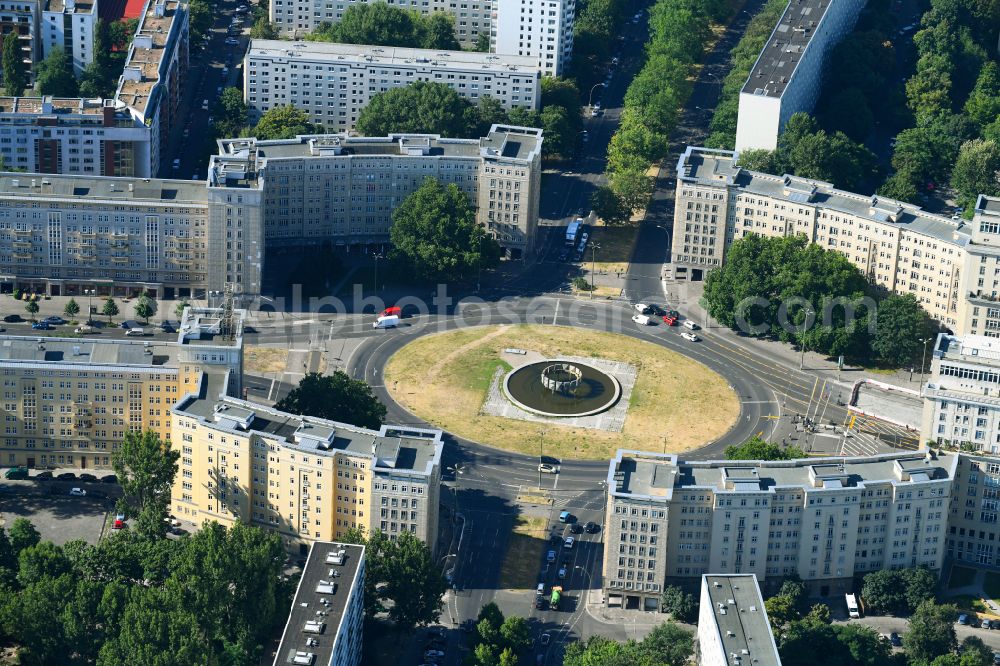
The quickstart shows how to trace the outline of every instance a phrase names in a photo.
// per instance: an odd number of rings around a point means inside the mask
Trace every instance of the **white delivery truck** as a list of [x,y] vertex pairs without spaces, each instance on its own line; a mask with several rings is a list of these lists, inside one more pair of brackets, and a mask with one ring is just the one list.
[[845,596],[848,613],[850,618],[860,618],[859,607],[856,598],[855,594],[846,594]]
[[373,328],[378,329],[385,329],[394,328],[399,325],[399,316],[395,315],[391,315],[387,316],[380,316],[373,324]]

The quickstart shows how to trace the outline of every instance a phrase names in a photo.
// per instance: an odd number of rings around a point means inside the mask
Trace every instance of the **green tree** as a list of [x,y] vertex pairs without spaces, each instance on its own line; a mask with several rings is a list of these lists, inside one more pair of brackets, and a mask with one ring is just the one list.
[[873,628],[854,624],[839,624],[833,626],[833,631],[840,644],[844,646],[855,664],[859,666],[884,666],[892,663],[892,648],[888,641],[882,638]]
[[185,309],[190,306],[189,302],[185,300],[182,300],[176,304],[174,310],[176,316],[179,320],[182,317]]
[[911,610],[916,609],[922,602],[935,600],[936,592],[938,584],[938,577],[932,570],[923,567],[899,569],[901,579],[905,587],[905,596],[907,607]]
[[71,575],[64,575],[57,578],[44,577],[20,590],[12,601],[9,621],[16,629],[17,642],[21,648],[18,655],[19,663],[28,666],[44,666],[48,664],[66,663],[66,656],[76,652],[76,647],[68,642],[58,619],[66,599],[73,593],[74,585]]
[[28,312],[32,321],[35,321],[35,316],[39,311],[39,306],[36,300],[31,299],[26,302],[25,307],[26,312]]
[[12,97],[20,97],[29,84],[29,78],[21,50],[17,30],[4,35],[2,50],[2,71],[5,94]]
[[954,605],[938,605],[931,601],[925,601],[919,605],[910,618],[908,630],[902,638],[906,654],[912,661],[928,662],[939,656],[952,652],[957,645],[954,623],[958,610]]
[[912,294],[892,294],[880,302],[878,307],[875,332],[871,342],[872,348],[880,361],[892,367],[901,367],[912,362],[919,357],[924,345],[919,341],[933,336],[934,325],[929,316]]
[[103,315],[108,317],[109,324],[113,323],[113,317],[118,315],[120,311],[112,296],[108,296],[103,304],[101,312]]
[[80,311],[80,307],[74,298],[70,298],[70,300],[65,304],[63,313],[68,317],[72,318],[78,315]]
[[480,52],[489,52],[490,48],[490,35],[486,31],[481,31],[477,37],[474,48],[475,51]]
[[367,136],[385,136],[389,134],[406,132],[439,134],[446,137],[463,138],[471,137],[477,127],[470,121],[471,105],[448,86],[440,82],[417,81],[409,85],[392,89],[374,96],[359,114],[356,129],[358,133]]
[[516,654],[525,652],[532,644],[531,630],[526,619],[522,617],[513,616],[505,618],[499,629],[499,633],[505,652],[509,651]]
[[289,139],[297,136],[317,133],[320,129],[311,122],[308,113],[292,105],[284,105],[275,107],[264,112],[256,126],[251,131],[252,135],[260,140],[277,139]]
[[1000,115],[1000,64],[993,61],[987,61],[980,72],[974,88],[966,101],[964,108],[967,115],[978,125],[982,128],[995,121]]
[[695,621],[698,616],[698,602],[692,594],[684,592],[682,588],[672,585],[668,585],[662,594],[660,602],[662,611],[670,613],[673,619],[682,622],[690,623]]
[[630,211],[634,212],[645,208],[653,192],[654,186],[654,179],[646,174],[644,170],[635,168],[629,168],[617,172],[611,175],[611,187]]
[[693,633],[672,622],[666,622],[655,627],[639,644],[640,651],[659,663],[669,666],[685,666],[694,652],[694,638]]
[[480,99],[478,106],[473,109],[470,107],[465,113],[473,112],[473,117],[469,124],[474,126],[473,137],[486,137],[493,124],[504,124],[508,122],[507,114],[500,102],[495,98],[489,95],[483,95]]
[[78,95],[78,84],[74,72],[73,64],[71,58],[61,49],[55,48],[38,66],[36,77],[36,87],[40,95],[50,95],[56,97],[74,97]]
[[462,49],[455,35],[455,21],[451,14],[443,12],[433,12],[429,15],[420,17],[420,26],[419,31],[421,48],[439,50],[457,51]]
[[593,635],[586,641],[574,641],[567,645],[562,662],[563,666],[663,666],[666,662],[648,650],[644,650],[639,643],[631,640],[624,643],[619,643],[603,636]]
[[333,374],[323,375],[311,372],[305,375],[296,387],[275,405],[277,409],[295,414],[302,414],[336,421],[376,430],[380,427],[386,414],[386,407],[378,401],[369,385],[364,380],[355,380],[342,371],[337,369]]
[[119,511],[130,513],[137,510],[137,516],[133,524],[136,532],[149,537],[161,537],[165,535],[166,525],[164,520],[167,516],[170,502],[170,493],[178,467],[179,452],[168,445],[164,445],[154,431],[147,430],[142,432],[126,431],[124,440],[112,457],[112,466],[122,487],[122,495],[117,504]]
[[1000,146],[992,141],[973,140],[962,145],[952,173],[951,184],[958,194],[958,202],[965,207],[971,207],[975,202],[979,194],[994,196],[1000,195]]
[[572,116],[566,108],[556,105],[544,106],[536,122],[543,129],[544,139],[542,148],[544,159],[569,158],[575,154],[579,138],[577,127]]
[[631,222],[632,210],[627,206],[621,197],[609,186],[599,186],[592,195],[590,201],[591,207],[598,219],[602,220],[607,225],[621,225]]
[[279,38],[280,34],[276,26],[263,16],[255,20],[250,31],[250,38],[255,39],[275,40]]
[[191,42],[196,45],[202,44],[207,38],[214,20],[214,11],[206,0],[190,0],[188,3],[188,12],[189,30]]
[[804,453],[798,447],[791,447],[783,448],[777,444],[767,442],[756,435],[740,445],[729,445],[724,452],[725,458],[731,460],[786,460],[805,457]]
[[458,281],[471,277],[477,269],[491,268],[499,263],[500,249],[496,243],[475,220],[475,214],[466,195],[453,182],[443,186],[437,179],[427,178],[417,190],[408,196],[393,213],[390,237],[394,247],[392,256],[394,261],[407,266],[414,276],[427,280]]
[[962,666],[991,666],[994,662],[993,650],[986,645],[979,636],[968,636],[962,641],[958,651],[961,655],[961,662]]
[[774,634],[778,635],[785,626],[792,622],[800,619],[801,615],[797,609],[795,602],[791,597],[779,594],[767,599],[764,603],[768,618]]
[[248,110],[243,98],[242,93],[238,87],[227,87],[223,91],[215,105],[214,125],[216,136],[220,138],[230,138],[240,136],[248,122]]
[[421,18],[418,13],[390,5],[384,2],[372,2],[348,6],[338,23],[321,25],[309,38],[340,43],[408,47],[421,47],[419,29]]
[[148,294],[147,290],[144,289],[137,299],[134,308],[136,316],[142,318],[145,323],[149,324],[149,318],[157,312],[157,302]]
[[39,533],[32,523],[27,518],[16,518],[9,529],[7,529],[12,555],[17,558],[21,552],[26,549],[35,546],[40,542],[41,538]]
[[44,541],[21,550],[18,557],[18,567],[17,580],[23,586],[27,586],[46,578],[55,578],[70,572],[71,566],[69,561],[63,553],[61,549],[50,541]]
[[828,105],[824,109],[823,115],[824,123],[831,131],[842,132],[851,139],[855,141],[863,141],[869,136],[875,125],[875,119],[864,92],[859,87],[849,87],[839,89],[831,95]]

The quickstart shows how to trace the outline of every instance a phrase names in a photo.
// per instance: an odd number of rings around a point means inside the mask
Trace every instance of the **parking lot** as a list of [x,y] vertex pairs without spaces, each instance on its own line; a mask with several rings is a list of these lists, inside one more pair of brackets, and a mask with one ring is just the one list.
[[9,528],[17,518],[26,518],[32,522],[44,540],[49,540],[59,545],[78,539],[94,544],[100,539],[103,525],[109,512],[114,510],[114,498],[71,497],[67,494],[61,495],[50,495],[39,493],[17,493],[8,491],[0,495],[0,527]]

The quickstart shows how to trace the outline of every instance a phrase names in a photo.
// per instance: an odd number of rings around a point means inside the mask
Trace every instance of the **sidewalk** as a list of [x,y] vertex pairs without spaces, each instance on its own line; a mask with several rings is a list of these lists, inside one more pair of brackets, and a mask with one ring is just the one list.
[[[87,319],[87,310],[90,303],[96,312],[91,316],[94,320],[107,322],[107,316],[100,314],[107,297],[95,296],[91,298],[84,296],[52,296],[47,299],[39,298],[36,302],[39,307],[38,313],[31,315],[25,309],[27,302],[15,300],[11,294],[2,294],[0,298],[0,317],[13,314],[19,315],[26,320],[44,318],[50,316],[59,316],[84,323]],[[158,323],[166,319],[175,320],[179,318],[175,311],[177,304],[184,302],[181,298],[167,301],[154,301],[157,307],[157,312],[149,318],[151,323]],[[119,307],[119,314],[113,317],[114,322],[139,319],[135,314],[134,309],[137,299],[114,298],[114,302]],[[64,314],[65,305],[71,300],[75,300],[79,307],[79,313],[72,318]],[[204,300],[188,300],[189,305],[203,307],[207,304]]]

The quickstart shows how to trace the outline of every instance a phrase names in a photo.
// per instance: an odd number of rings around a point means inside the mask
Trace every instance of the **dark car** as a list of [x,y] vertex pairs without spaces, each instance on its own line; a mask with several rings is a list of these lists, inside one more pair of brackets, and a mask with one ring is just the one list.
[[97,481],[97,477],[95,475],[87,473],[81,473],[78,478],[82,481],[95,482]]
[[48,480],[53,478],[53,473],[47,470],[38,473],[33,478],[43,480]]
[[897,632],[891,632],[889,638],[891,644],[897,647],[902,646],[902,642],[900,637]]
[[176,332],[176,328],[168,321],[164,321],[159,326],[161,330],[166,333],[172,333]]
[[660,317],[666,316],[666,310],[656,305],[649,305],[648,309],[651,314]]
[[112,474],[104,477],[101,480],[102,483],[117,483],[118,481],[116,475]]
[[20,315],[14,314],[4,316],[3,321],[6,323],[17,323],[25,321]]
[[535,604],[535,608],[540,610],[544,608],[545,602],[545,597],[542,595],[536,595]]
[[104,499],[108,498],[108,494],[106,492],[99,490],[88,490],[88,496],[100,499]]
[[59,316],[49,316],[42,320],[43,321],[51,325],[64,325],[68,321]]
[[573,534],[579,534],[583,532],[584,528],[579,523],[575,523],[570,526],[570,532]]
[[76,479],[76,475],[73,473],[67,472],[65,473],[61,473],[56,476],[57,479],[62,480],[72,480]]
[[594,534],[600,531],[600,526],[593,522],[588,522],[585,526],[585,531],[589,534]]
[[46,322],[40,321],[41,322],[36,322],[31,325],[32,330],[52,330],[52,326]]
[[187,530],[180,527],[173,527],[167,530],[169,533],[176,536],[183,536],[188,534]]

